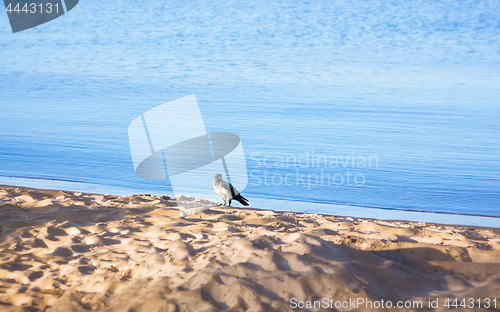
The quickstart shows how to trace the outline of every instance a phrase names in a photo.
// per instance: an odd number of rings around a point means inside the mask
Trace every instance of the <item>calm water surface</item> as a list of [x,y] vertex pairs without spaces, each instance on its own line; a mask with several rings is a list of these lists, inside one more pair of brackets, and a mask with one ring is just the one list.
[[259,203],[274,199],[319,203],[332,203],[356,206],[500,216],[500,22],[500,1],[468,1],[344,2],[318,1],[314,3],[293,1],[239,2],[221,4],[216,2],[112,1],[83,0],[69,14],[39,27],[16,34],[11,33],[6,14],[0,14],[0,182],[10,177],[30,179],[25,185],[44,187],[49,179],[83,183],[85,190],[103,193],[137,193],[172,194],[168,180],[144,180],[134,174],[126,128],[135,117],[157,105],[196,93],[207,131],[233,131],[240,136],[246,153],[250,180],[243,194]]

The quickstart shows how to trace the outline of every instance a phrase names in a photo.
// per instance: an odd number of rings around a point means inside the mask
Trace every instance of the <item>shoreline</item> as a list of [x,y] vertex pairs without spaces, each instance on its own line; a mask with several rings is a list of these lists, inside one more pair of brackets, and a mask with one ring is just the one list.
[[[265,198],[265,203],[261,206],[269,206],[268,202],[272,202],[271,206],[281,206],[284,204],[300,206],[311,206],[325,210],[329,207],[343,207],[347,209],[357,209],[365,211],[365,214],[374,215],[377,211],[380,212],[381,217],[355,216],[351,216],[359,219],[397,221],[422,222],[439,225],[454,226],[463,226],[489,229],[500,230],[500,216],[495,216],[440,212],[432,212],[421,210],[417,210],[393,208],[370,207],[339,204],[320,203],[310,202],[305,202],[290,200],[273,200]],[[0,189],[6,187],[14,187],[38,190],[47,190],[57,191],[60,189],[52,188],[44,188],[30,187],[0,184]],[[468,224],[457,222],[441,222],[428,219],[442,219],[448,217],[457,220],[466,221],[470,223]],[[307,211],[277,210],[270,208],[251,208],[254,209],[271,210],[277,212],[312,213]],[[336,216],[351,217],[347,214],[317,212],[318,214],[326,216]],[[401,218],[388,218],[390,213],[399,214]],[[91,192],[80,192],[84,194],[114,195]],[[418,220],[419,217],[430,216],[427,220]],[[487,225],[480,225],[484,221],[489,221]],[[263,198],[257,198],[252,201],[261,201]],[[470,220],[471,218],[476,219],[471,225]],[[498,227],[491,226],[498,223]],[[80,191],[67,190],[73,192],[78,192]],[[128,194],[123,196],[134,196]],[[406,218],[403,216],[409,216]]]

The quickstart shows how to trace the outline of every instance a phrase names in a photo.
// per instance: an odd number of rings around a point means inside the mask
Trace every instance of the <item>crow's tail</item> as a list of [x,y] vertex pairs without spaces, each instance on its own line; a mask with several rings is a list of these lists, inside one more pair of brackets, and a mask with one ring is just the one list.
[[242,194],[239,194],[232,198],[237,201],[241,204],[245,206],[246,206],[250,205],[248,204],[248,200],[242,196],[240,195]]
[[232,185],[230,183],[229,185],[230,189],[232,197],[232,198],[240,203],[245,206],[248,206],[248,200],[239,194],[235,195],[235,191]]

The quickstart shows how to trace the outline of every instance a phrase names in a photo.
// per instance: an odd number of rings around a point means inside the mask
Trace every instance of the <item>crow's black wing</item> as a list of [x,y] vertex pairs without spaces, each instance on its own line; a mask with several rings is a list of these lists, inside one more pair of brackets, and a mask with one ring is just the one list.
[[248,206],[248,200],[242,196],[240,195],[242,194],[235,195],[235,190],[233,186],[229,183],[228,183],[231,192],[232,198],[233,199],[237,201],[241,204],[245,206]]

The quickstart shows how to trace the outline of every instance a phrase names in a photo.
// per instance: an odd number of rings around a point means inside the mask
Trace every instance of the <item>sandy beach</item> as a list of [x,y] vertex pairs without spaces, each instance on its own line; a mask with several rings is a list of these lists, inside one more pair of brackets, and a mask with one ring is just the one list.
[[489,301],[489,311],[500,311],[500,237],[499,230],[397,221],[385,221],[251,209],[218,207],[198,212],[186,213],[186,209],[202,209],[213,204],[200,199],[180,197],[176,199],[147,195],[113,196],[1,186],[0,194],[0,311],[263,311],[449,311],[455,298],[458,311],[484,311]]

